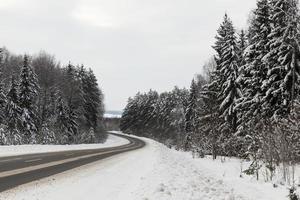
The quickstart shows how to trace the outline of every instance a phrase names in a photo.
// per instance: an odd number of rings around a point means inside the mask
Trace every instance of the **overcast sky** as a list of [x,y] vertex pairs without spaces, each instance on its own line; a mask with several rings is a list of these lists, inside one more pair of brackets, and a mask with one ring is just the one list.
[[191,80],[196,73],[201,73],[202,66],[213,53],[212,47],[216,31],[226,11],[234,23],[236,28],[240,29],[245,27],[249,13],[255,6],[255,0],[0,0],[0,46],[5,46],[14,53],[27,53],[34,54],[44,49],[51,54],[56,54],[56,58],[66,64],[70,61],[75,64],[83,64],[93,69],[105,94],[105,102],[107,110],[122,110],[126,104],[128,97],[133,95],[139,91],[147,91],[152,88],[161,91],[171,90],[176,85],[183,87],[189,87]]

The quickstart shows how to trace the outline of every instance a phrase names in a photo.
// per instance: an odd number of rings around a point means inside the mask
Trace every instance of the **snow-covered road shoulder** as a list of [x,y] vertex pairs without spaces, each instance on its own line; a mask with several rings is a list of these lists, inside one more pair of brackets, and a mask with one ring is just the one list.
[[114,147],[124,145],[130,143],[127,139],[113,135],[109,134],[107,139],[105,143],[95,144],[89,144],[69,145],[24,145],[0,146],[0,157],[12,156],[26,154],[42,153],[53,152],[72,150],[95,149],[110,147]]

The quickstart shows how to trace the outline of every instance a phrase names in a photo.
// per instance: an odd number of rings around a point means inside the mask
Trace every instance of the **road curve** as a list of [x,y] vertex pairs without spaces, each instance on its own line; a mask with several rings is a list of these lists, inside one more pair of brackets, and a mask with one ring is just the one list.
[[141,148],[145,146],[145,142],[136,138],[133,138],[128,136],[110,133],[119,137],[122,137],[129,140],[128,144],[116,147],[102,148],[98,149],[80,150],[72,150],[56,152],[47,153],[29,154],[16,156],[4,157],[0,157],[0,192],[16,187],[20,185],[24,184],[60,173],[69,170],[103,159],[122,153],[135,150]]

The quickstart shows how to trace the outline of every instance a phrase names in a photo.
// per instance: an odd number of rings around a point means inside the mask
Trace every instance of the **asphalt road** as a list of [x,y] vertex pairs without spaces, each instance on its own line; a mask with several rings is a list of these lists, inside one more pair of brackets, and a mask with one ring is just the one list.
[[31,154],[21,155],[17,156],[3,157],[0,158],[0,192],[13,188],[20,185],[24,184],[47,177],[88,164],[106,158],[110,157],[114,155],[126,152],[135,150],[141,148],[145,146],[145,142],[141,140],[122,135],[113,134],[127,139],[131,142],[128,144],[117,147],[104,148],[98,149],[84,150],[64,151],[47,153]]

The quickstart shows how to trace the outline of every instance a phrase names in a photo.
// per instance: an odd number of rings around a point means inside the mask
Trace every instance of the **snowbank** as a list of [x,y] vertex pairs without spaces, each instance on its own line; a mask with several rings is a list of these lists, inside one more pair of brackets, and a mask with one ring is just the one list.
[[101,144],[90,144],[70,145],[27,145],[7,146],[0,146],[0,157],[9,156],[19,155],[24,154],[38,153],[53,152],[69,150],[95,149],[100,148],[101,148],[118,146],[126,144],[130,143],[129,142],[129,141],[123,138],[118,137],[113,135],[108,135],[108,137],[105,143]]
[[146,147],[138,150],[122,154],[97,162],[54,176],[37,181],[0,194],[0,199],[13,200],[57,200],[61,199],[68,200],[78,200],[85,199],[92,200],[96,199],[113,200],[223,200],[282,200],[287,199],[288,190],[284,185],[274,189],[271,183],[258,182],[250,177],[240,177],[241,165],[239,160],[233,159],[227,161],[223,164],[220,160],[214,161],[210,159],[193,159],[191,154],[168,149],[168,148],[154,141],[148,139],[144,139],[147,143]]

